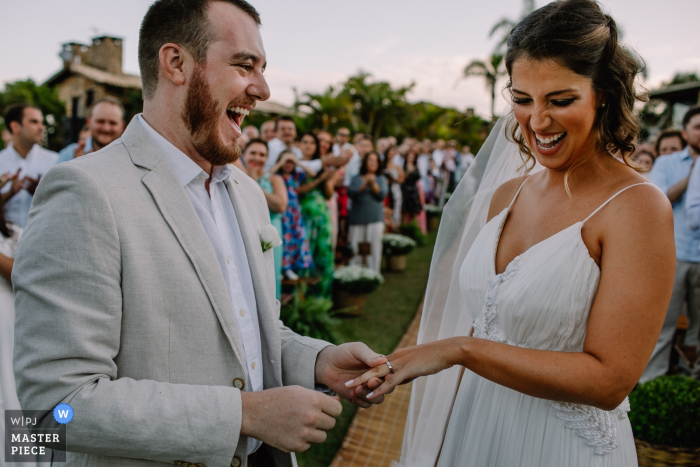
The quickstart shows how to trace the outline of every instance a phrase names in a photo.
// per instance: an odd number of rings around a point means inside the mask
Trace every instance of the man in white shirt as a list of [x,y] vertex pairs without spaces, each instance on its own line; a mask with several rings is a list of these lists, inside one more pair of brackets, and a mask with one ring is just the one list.
[[432,158],[435,164],[435,168],[433,174],[435,177],[439,177],[441,168],[442,168],[443,162],[446,156],[445,149],[445,140],[439,139],[436,143],[436,148],[432,154]]
[[43,114],[39,108],[25,104],[16,104],[8,108],[5,115],[5,124],[12,136],[11,145],[0,152],[0,174],[12,177],[12,182],[3,187],[2,198],[4,203],[6,220],[25,228],[33,197],[40,179],[55,163],[58,157],[57,153],[47,150],[39,145],[43,137],[45,129],[43,122]]
[[302,159],[302,151],[295,145],[295,141],[297,134],[296,126],[292,117],[286,116],[280,116],[275,121],[275,138],[268,142],[268,156],[265,168],[266,172],[270,170],[277,162],[281,153],[286,150],[292,151],[299,161]]

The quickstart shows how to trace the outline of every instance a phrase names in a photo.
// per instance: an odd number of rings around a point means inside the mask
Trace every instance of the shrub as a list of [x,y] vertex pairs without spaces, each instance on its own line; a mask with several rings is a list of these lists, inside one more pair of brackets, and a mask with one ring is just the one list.
[[652,444],[672,447],[695,448],[700,447],[700,382],[683,376],[662,376],[637,386],[629,396],[631,407],[629,417],[635,437],[640,440]]
[[343,342],[335,330],[341,321],[337,318],[333,317],[335,313],[330,313],[333,306],[332,300],[326,298],[308,297],[304,297],[306,290],[306,285],[302,284],[297,289],[292,300],[286,305],[281,308],[280,314],[280,318],[285,325],[294,331],[301,335],[327,341],[337,345]]
[[362,295],[372,293],[382,284],[384,280],[382,276],[374,271],[368,268],[356,265],[351,265],[338,268],[334,273],[334,287],[352,295]]
[[430,204],[426,204],[425,206],[424,204],[424,209],[426,212],[428,216],[438,216],[442,214],[443,210],[443,209],[435,205]]
[[418,246],[425,246],[428,241],[427,236],[423,234],[416,220],[415,220],[410,223],[401,225],[400,229],[400,233],[414,240]]
[[385,234],[383,237],[383,251],[385,256],[397,256],[406,255],[412,251],[417,245],[415,241],[407,236],[396,234]]

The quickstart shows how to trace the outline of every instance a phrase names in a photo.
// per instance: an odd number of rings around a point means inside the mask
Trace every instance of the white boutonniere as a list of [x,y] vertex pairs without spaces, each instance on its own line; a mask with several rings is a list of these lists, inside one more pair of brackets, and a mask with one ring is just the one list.
[[282,241],[275,226],[270,224],[261,228],[260,233],[260,239],[262,248],[264,253],[271,249],[276,247],[282,245]]

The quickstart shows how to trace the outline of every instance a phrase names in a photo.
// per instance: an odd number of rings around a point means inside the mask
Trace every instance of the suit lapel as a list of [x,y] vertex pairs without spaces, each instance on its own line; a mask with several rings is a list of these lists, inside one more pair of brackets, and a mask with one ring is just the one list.
[[[254,218],[245,199],[245,191],[235,180],[235,171],[225,183],[235,211],[244,245],[253,283],[257,308],[264,361],[269,363],[264,368],[266,387],[278,387],[282,385],[281,368],[280,362],[281,356],[278,322],[276,316],[276,307],[273,290],[268,290],[269,277],[266,276],[265,265],[266,260],[260,242],[260,235],[254,223]],[[272,254],[271,250],[268,254]]]
[[180,244],[192,263],[231,346],[242,367],[246,367],[239,333],[225,281],[212,246],[188,196],[174,170],[138,121],[134,118],[124,134],[123,140],[135,164],[150,170],[141,180],[150,192],[163,217],[172,230]]

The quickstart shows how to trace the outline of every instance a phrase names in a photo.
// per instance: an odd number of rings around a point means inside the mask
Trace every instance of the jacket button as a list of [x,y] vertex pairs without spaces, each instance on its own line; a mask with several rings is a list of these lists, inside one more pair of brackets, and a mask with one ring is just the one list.
[[245,383],[242,379],[238,378],[237,378],[233,380],[233,386],[238,389],[241,390],[245,387]]
[[240,467],[242,464],[240,458],[236,456],[237,457],[234,457],[230,464],[231,466],[232,467]]

